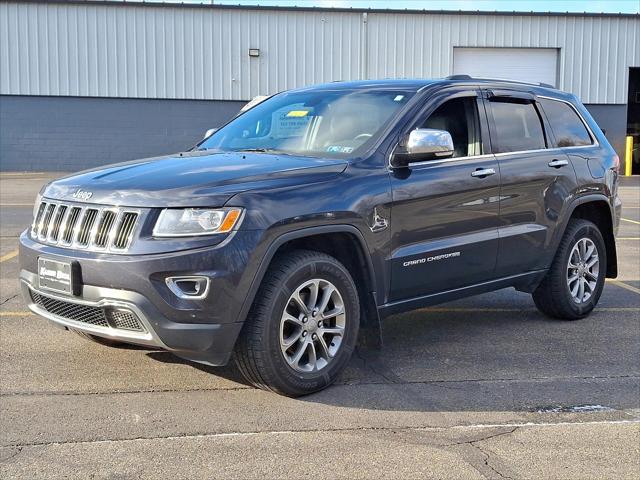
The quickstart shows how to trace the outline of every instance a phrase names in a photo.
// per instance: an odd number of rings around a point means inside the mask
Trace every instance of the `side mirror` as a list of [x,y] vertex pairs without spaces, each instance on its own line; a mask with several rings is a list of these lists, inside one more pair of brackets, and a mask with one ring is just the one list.
[[208,139],[211,136],[219,129],[217,128],[211,128],[206,131],[204,136],[203,139],[204,140]]
[[410,163],[437,158],[445,158],[453,155],[454,149],[452,138],[449,132],[443,130],[429,129],[415,129],[408,134],[401,142],[393,156],[391,162],[392,167],[399,168],[407,167]]

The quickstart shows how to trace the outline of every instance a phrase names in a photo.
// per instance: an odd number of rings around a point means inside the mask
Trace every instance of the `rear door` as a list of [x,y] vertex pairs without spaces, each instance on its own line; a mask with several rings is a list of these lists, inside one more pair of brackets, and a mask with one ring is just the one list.
[[410,164],[409,168],[391,171],[393,202],[391,216],[392,239],[390,300],[394,301],[432,294],[479,283],[493,277],[498,247],[498,208],[500,176],[494,155],[485,155],[485,143],[488,139],[486,117],[478,89],[458,88],[447,89],[431,96],[423,112],[408,128],[407,132],[414,128],[428,128],[446,130],[452,135],[455,151],[453,158],[431,160]]
[[525,92],[502,90],[484,91],[491,134],[491,146],[498,162],[501,174],[500,204],[499,249],[496,273],[501,277],[547,268],[552,258],[551,246],[553,234],[564,206],[576,186],[576,176],[568,157],[561,148],[555,148],[552,134],[535,96]]

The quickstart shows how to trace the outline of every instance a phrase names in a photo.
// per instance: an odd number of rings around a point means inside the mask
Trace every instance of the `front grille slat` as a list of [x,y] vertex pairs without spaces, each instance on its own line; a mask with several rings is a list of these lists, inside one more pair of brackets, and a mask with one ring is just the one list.
[[65,247],[102,251],[113,251],[122,252],[127,251],[132,242],[140,214],[138,211],[117,207],[103,207],[99,206],[71,204],[47,201],[40,202],[31,227],[31,234],[34,239],[44,243],[54,244]]
[[40,204],[32,225],[32,236],[37,237],[38,234],[40,229],[42,217],[46,208],[47,204],[46,202],[41,202]]
[[125,212],[122,217],[118,230],[113,243],[113,248],[123,250],[127,248],[131,240],[138,214],[133,212]]
[[67,301],[47,296],[34,290],[30,290],[30,294],[33,302],[47,312],[62,318],[92,326],[140,332],[146,332],[144,325],[133,311],[125,308],[116,308],[107,306],[101,307],[81,304]]
[[62,243],[69,245],[72,243],[77,222],[80,215],[81,209],[80,207],[71,207],[68,217],[66,221],[62,235]]
[[114,223],[116,218],[116,212],[109,210],[104,210],[98,226],[96,234],[94,238],[93,243],[96,247],[101,248],[106,248],[109,237],[109,234]]
[[81,221],[79,230],[75,240],[77,245],[83,247],[88,246],[91,236],[93,226],[98,214],[98,210],[94,208],[87,208]]
[[52,203],[49,203],[46,208],[46,210],[41,221],[39,229],[38,236],[40,240],[46,240],[49,228],[49,225],[53,216],[53,213],[56,207],[56,205]]
[[58,205],[57,209],[56,209],[53,222],[53,226],[49,234],[49,241],[56,243],[58,240],[61,224],[62,226],[62,221],[65,215],[68,208],[66,205]]

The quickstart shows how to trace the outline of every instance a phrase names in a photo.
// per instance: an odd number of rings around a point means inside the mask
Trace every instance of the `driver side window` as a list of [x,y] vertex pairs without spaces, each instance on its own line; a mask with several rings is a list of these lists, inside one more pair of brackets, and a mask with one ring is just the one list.
[[438,107],[427,119],[420,127],[421,128],[444,130],[449,132],[453,140],[454,150],[453,158],[473,156],[482,154],[482,146],[480,134],[480,126],[476,98],[474,97],[462,97],[447,101]]

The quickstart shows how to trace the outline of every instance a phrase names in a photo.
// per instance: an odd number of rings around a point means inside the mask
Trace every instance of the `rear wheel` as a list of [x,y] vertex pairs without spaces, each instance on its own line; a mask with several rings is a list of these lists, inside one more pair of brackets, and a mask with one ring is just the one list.
[[603,290],[606,272],[606,247],[601,233],[595,224],[587,220],[575,219],[570,221],[549,271],[541,283],[533,293],[533,298],[538,309],[550,317],[568,320],[574,320],[582,318],[589,314],[595,307]]
[[359,302],[356,288],[352,278],[344,266],[334,258],[323,253],[299,250],[283,255],[275,260],[264,278],[237,344],[234,357],[239,369],[248,381],[257,387],[290,396],[298,396],[321,390],[332,383],[347,363],[355,346],[359,324]]

